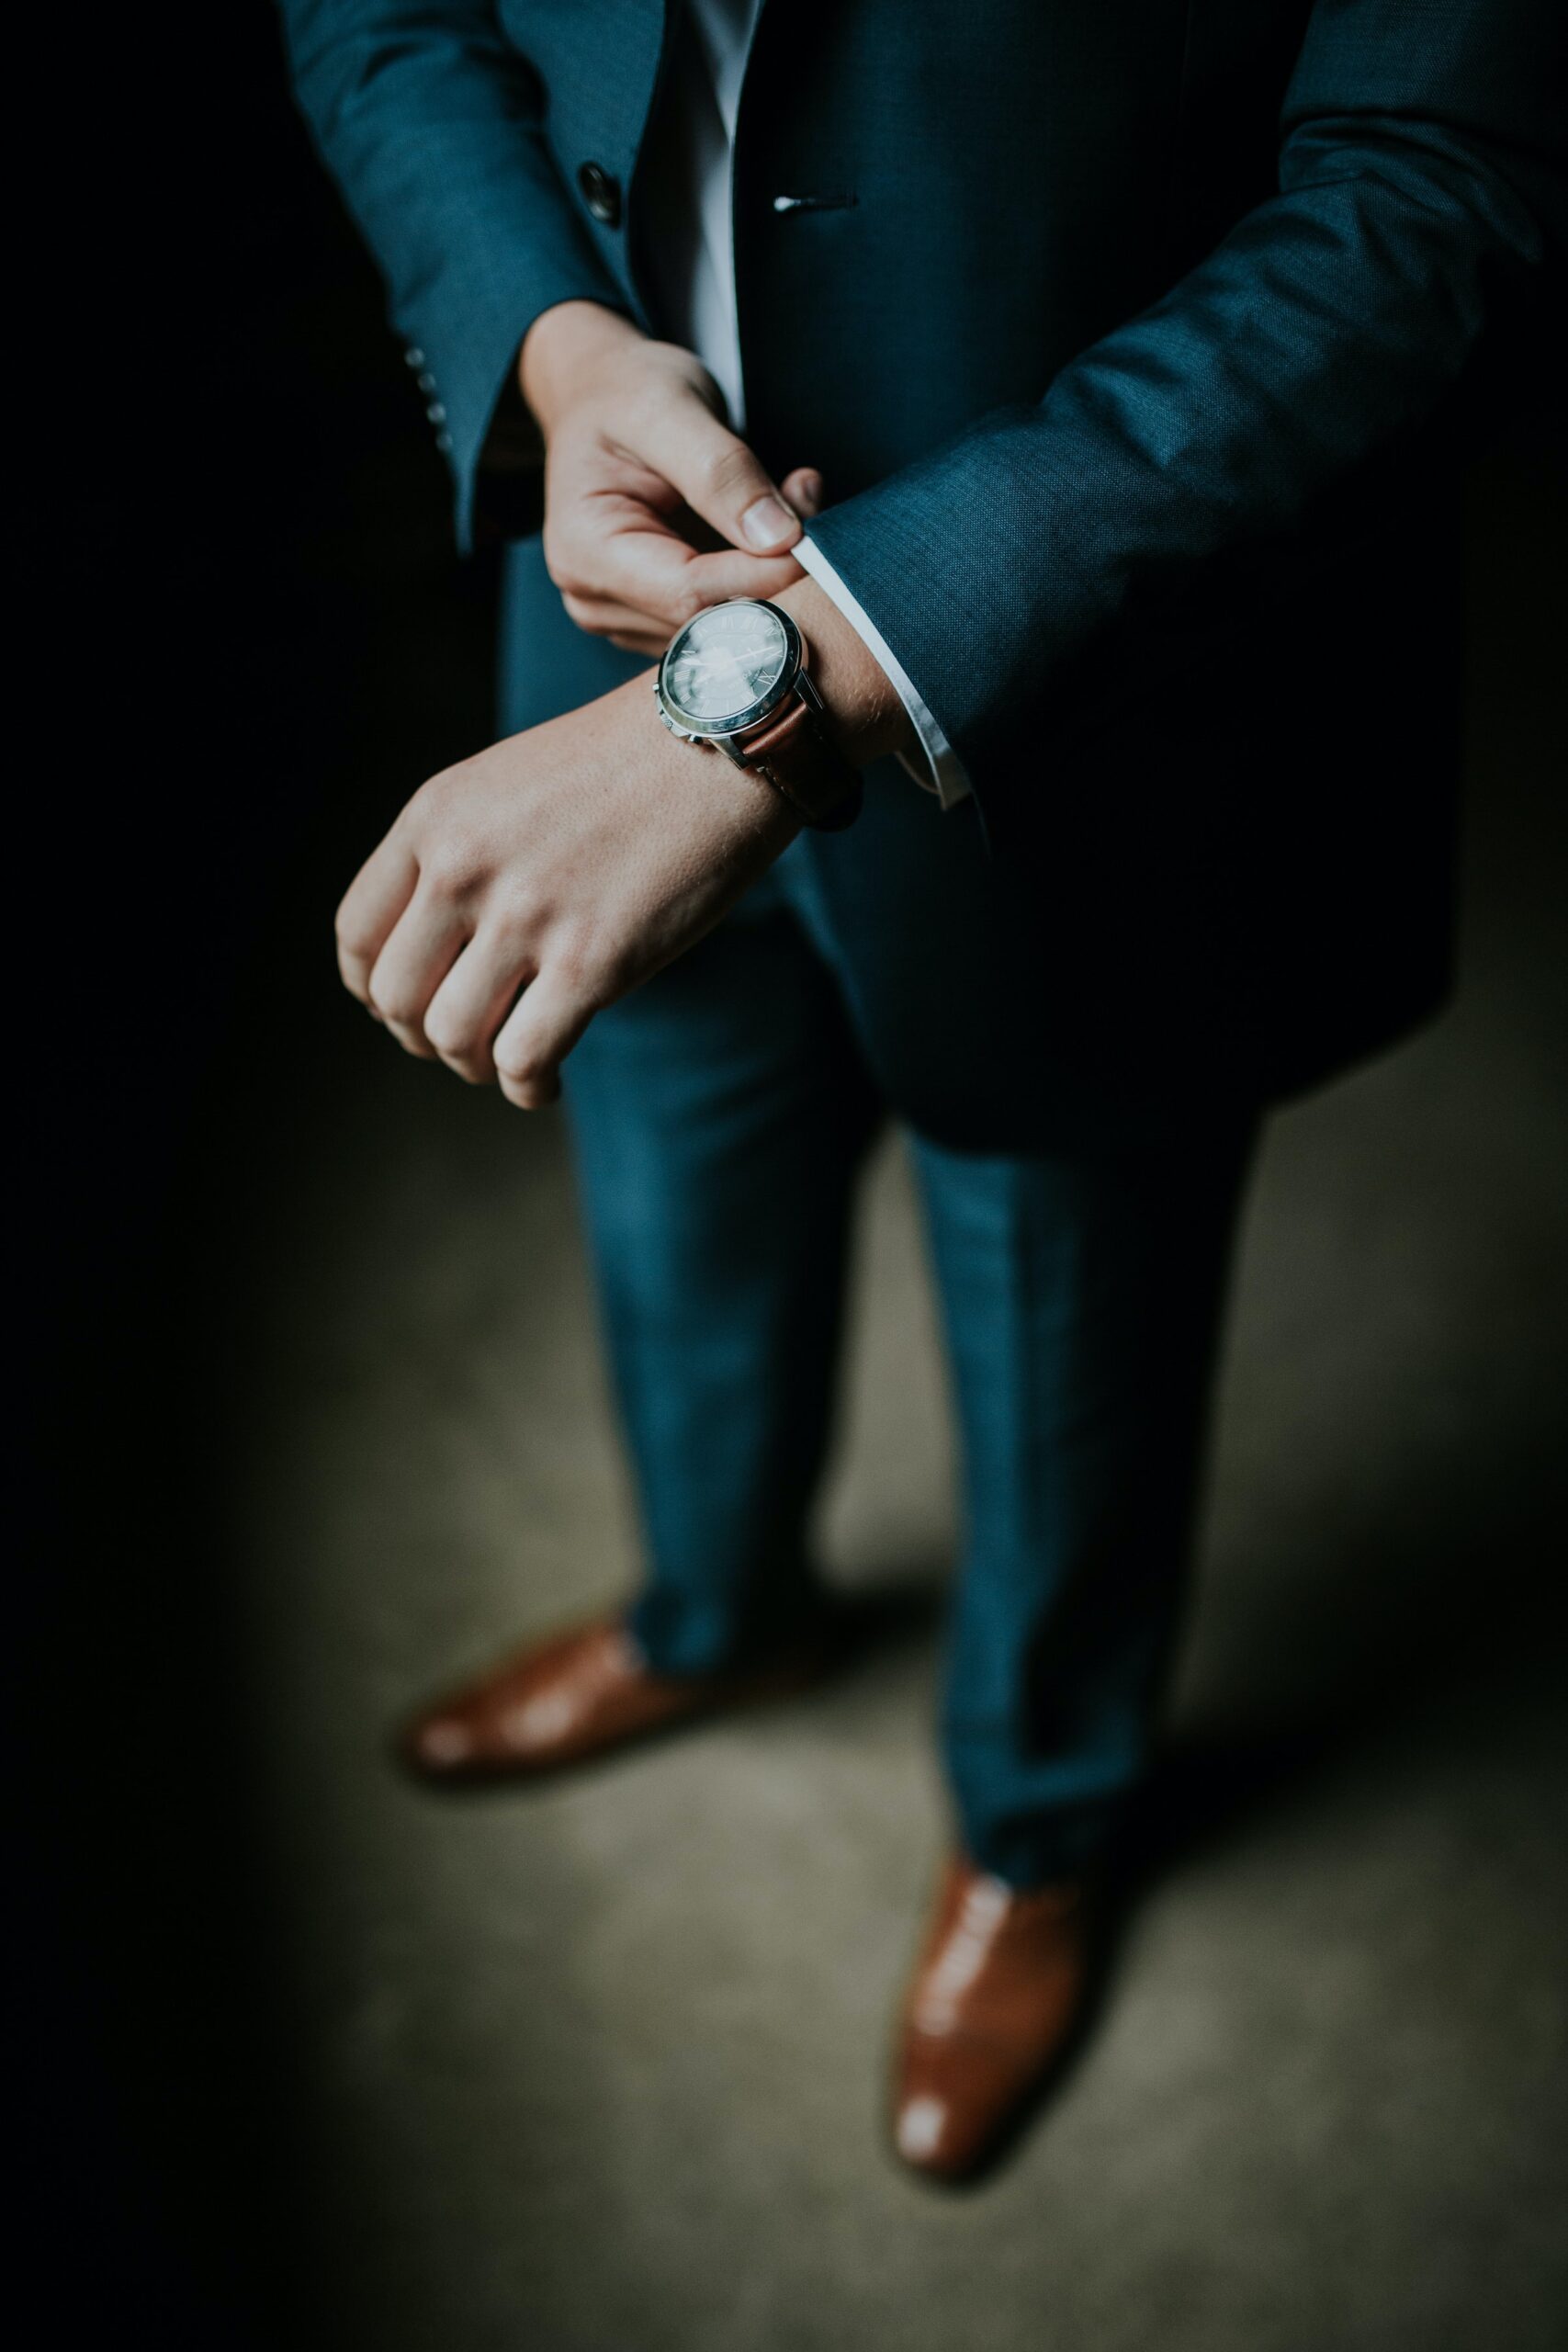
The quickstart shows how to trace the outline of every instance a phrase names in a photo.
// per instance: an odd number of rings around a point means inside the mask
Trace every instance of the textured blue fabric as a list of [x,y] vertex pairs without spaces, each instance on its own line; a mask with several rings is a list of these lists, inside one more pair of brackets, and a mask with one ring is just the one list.
[[1217,1323],[1252,1125],[1236,1114],[1176,1125],[1110,1123],[1064,1148],[1025,1157],[968,1154],[915,1141],[963,1441],[965,1532],[945,1668],[942,1746],[966,1848],[981,1865],[1021,1885],[1071,1875],[1101,1849],[1141,1776],[1186,1584],[1194,1493]]
[[[1125,660],[1134,631],[1183,661],[1204,623],[1234,624],[1277,582],[1312,570],[1319,513],[1371,463],[1387,468],[1408,453],[1464,374],[1491,320],[1517,309],[1525,288],[1564,246],[1567,17],[1549,0],[1320,0],[1310,11],[1281,107],[1276,184],[1194,268],[1056,373],[1041,401],[995,410],[964,434],[828,514],[813,535],[876,620],[959,752],[998,829],[1026,776],[1019,746],[1048,736],[1066,675],[1111,630]],[[1330,512],[1330,546],[1345,526]]]
[[[976,1860],[1022,1885],[1074,1871],[1100,1849],[1139,1774],[1182,1588],[1207,1371],[1251,1122],[1128,1119],[1079,1117],[1071,1145],[1024,1158],[915,1146],[963,1437],[964,1521],[943,1713],[943,1742],[961,1838]],[[794,850],[718,933],[595,1023],[567,1066],[567,1091],[617,1396],[629,1441],[649,1573],[630,1623],[658,1668],[691,1673],[762,1657],[817,1622],[823,1598],[811,1571],[810,1518],[829,1433],[853,1177],[881,1111],[844,1001],[811,863]]]
[[386,275],[391,315],[429,383],[457,489],[457,536],[469,542],[479,460],[506,393],[523,335],[536,316],[561,300],[588,299],[623,309],[626,300],[597,252],[589,218],[567,200],[543,130],[547,94],[526,58],[504,35],[491,0],[283,0],[282,11],[298,99]]
[[[617,1399],[635,1469],[650,1584],[635,1623],[656,1662],[671,1671],[699,1671],[767,1646],[814,1611],[806,1525],[831,1424],[851,1182],[880,1112],[827,965],[807,950],[772,879],[722,931],[595,1023],[566,1067],[566,1089]],[[804,879],[795,852],[784,865]]]

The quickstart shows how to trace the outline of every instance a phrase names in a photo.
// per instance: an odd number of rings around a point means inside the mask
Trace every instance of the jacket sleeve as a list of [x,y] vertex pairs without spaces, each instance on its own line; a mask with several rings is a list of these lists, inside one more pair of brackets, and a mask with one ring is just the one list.
[[500,34],[493,0],[279,0],[297,96],[321,152],[385,274],[392,321],[416,356],[440,410],[443,444],[456,481],[457,541],[466,548],[488,526],[485,493],[491,467],[516,458],[529,424],[514,387],[514,359],[526,328],[547,309],[566,299],[590,299],[624,311],[626,306],[581,226],[541,135],[541,90],[526,62]]
[[1428,424],[1495,317],[1509,311],[1563,239],[1562,0],[1315,0],[1283,108],[1278,190],[1151,308],[1082,353],[1053,380],[1040,403],[992,413],[951,444],[815,519],[811,533],[917,684],[968,773],[984,811],[1032,786],[1038,746],[1081,680],[1132,684],[1145,655],[1158,666],[1162,639],[1220,629],[1301,565],[1303,537],[1330,503]]

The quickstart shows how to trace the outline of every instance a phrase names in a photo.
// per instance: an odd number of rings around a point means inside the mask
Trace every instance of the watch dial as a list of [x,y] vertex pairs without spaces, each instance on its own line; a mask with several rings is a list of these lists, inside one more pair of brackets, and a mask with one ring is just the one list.
[[681,635],[666,662],[665,689],[670,700],[693,719],[714,723],[741,714],[764,697],[780,678],[788,660],[788,640],[781,619],[764,605],[739,602],[716,606],[696,616]]

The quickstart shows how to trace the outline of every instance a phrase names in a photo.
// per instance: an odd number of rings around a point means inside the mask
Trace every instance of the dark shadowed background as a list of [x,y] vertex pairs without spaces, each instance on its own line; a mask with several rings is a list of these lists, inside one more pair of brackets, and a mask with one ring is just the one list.
[[386,1729],[427,1687],[622,1584],[632,1567],[558,1128],[399,1057],[335,987],[329,925],[339,890],[410,789],[488,735],[492,574],[453,559],[442,469],[367,261],[294,120],[265,11],[96,31],[92,99],[57,110],[83,62],[62,54],[29,85],[62,169],[26,250],[18,334],[42,427],[14,452],[45,505],[39,605],[55,640],[18,689],[38,741],[17,778],[18,1361],[29,1521],[17,1575],[12,1774],[26,1868],[15,1875],[23,2150],[58,2343],[133,2322],[170,2346],[343,2343],[442,2352],[1161,2346],[1183,2352],[1545,2352],[1568,2325],[1563,1674],[1568,1223],[1563,1216],[1568,497],[1549,382],[1521,387],[1519,421],[1470,485],[1465,978],[1456,1006],[1418,1043],[1276,1121],[1247,1232],[1194,1633],[1144,1833],[1148,1882],[1105,2030],[1055,2115],[987,2191],[943,2205],[894,2174],[875,2138],[880,2046],[941,1827],[925,1726],[951,1521],[940,1377],[901,1162],[890,1148],[869,1186],[848,1432],[826,1520],[839,1581],[896,1597],[896,1634],[854,1679],[780,1716],[713,1732],[542,1798],[443,1805],[399,1784],[383,1759]]

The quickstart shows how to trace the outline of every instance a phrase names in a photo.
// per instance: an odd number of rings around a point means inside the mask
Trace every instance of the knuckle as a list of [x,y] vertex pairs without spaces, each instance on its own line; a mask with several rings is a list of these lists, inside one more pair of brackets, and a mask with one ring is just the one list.
[[460,1017],[436,1004],[427,1011],[423,1023],[424,1035],[431,1045],[444,1058],[457,1058],[464,1055],[469,1045],[468,1025]]
[[580,588],[579,567],[575,560],[570,538],[558,527],[552,528],[547,523],[542,534],[542,549],[547,574],[554,585],[563,593],[575,592]]
[[579,1003],[597,1009],[617,994],[615,962],[591,933],[565,931],[553,939],[549,961],[553,976]]
[[528,946],[547,926],[548,910],[540,896],[523,880],[502,876],[485,909],[486,926],[493,925],[501,939],[515,950]]
[[573,996],[581,996],[592,983],[595,958],[592,931],[584,924],[565,917],[553,925],[546,952],[549,979],[558,989],[562,987]]
[[446,771],[423,783],[407,803],[397,822],[396,829],[422,876],[440,856],[458,797],[455,771]]
[[335,925],[335,942],[341,956],[353,963],[364,963],[372,956],[378,944],[365,925],[356,920],[340,915]]
[[754,488],[756,483],[756,467],[750,451],[740,442],[732,442],[713,451],[705,462],[705,475],[709,490],[718,498],[737,496]]
[[419,1021],[419,1009],[404,992],[385,984],[378,986],[372,980],[368,1000],[389,1026],[396,1029],[415,1027]]
[[496,1068],[501,1076],[512,1086],[520,1088],[527,1086],[538,1077],[543,1066],[538,1046],[531,1042],[520,1041],[498,1050],[495,1057]]
[[451,766],[439,771],[425,779],[410,799],[400,821],[405,828],[417,833],[422,825],[441,812],[451,798],[460,774],[459,766]]
[[554,1098],[554,1086],[541,1076],[523,1081],[503,1080],[502,1091],[513,1106],[527,1112],[543,1108]]
[[445,829],[420,857],[421,883],[437,898],[446,901],[461,900],[472,891],[480,877],[480,861],[475,842],[464,832]]

